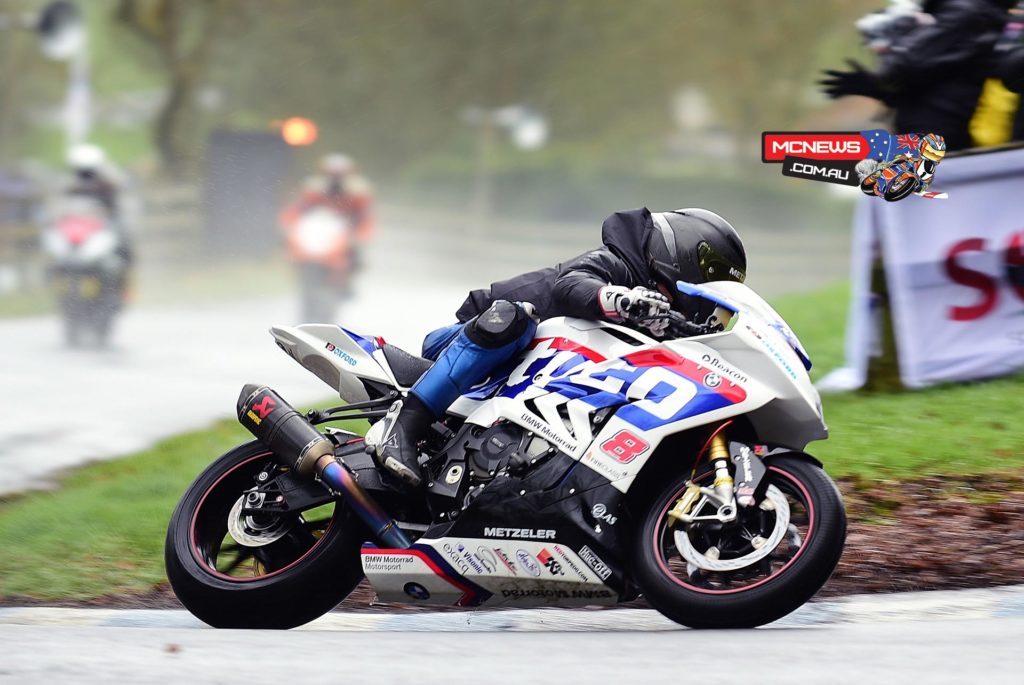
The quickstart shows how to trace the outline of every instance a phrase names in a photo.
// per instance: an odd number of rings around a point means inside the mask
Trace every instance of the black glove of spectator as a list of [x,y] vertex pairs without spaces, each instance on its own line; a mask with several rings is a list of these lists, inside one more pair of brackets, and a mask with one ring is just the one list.
[[852,60],[846,60],[851,71],[825,70],[824,74],[828,77],[817,81],[824,93],[834,99],[849,95],[859,95],[883,100],[884,91],[878,76],[864,68],[861,64]]

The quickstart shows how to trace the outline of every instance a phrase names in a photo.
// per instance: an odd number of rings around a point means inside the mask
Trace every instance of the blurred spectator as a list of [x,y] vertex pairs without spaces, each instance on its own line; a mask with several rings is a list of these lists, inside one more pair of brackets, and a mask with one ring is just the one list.
[[821,84],[825,93],[834,99],[850,94],[876,98],[893,109],[896,132],[934,132],[944,136],[949,150],[968,148],[978,144],[970,134],[975,125],[984,131],[984,124],[972,123],[986,79],[989,75],[992,50],[1005,23],[1009,0],[926,0],[920,4],[906,0],[894,0],[887,10],[864,17],[857,24],[869,45],[879,56],[878,66],[871,71],[850,59],[850,71],[828,70]]
[[1010,13],[1009,20],[995,51],[995,73],[1009,90],[1018,96],[1016,112],[1012,122],[1012,140],[1020,141],[1024,139],[1024,104],[1020,95],[1024,93],[1024,1],[1020,1]]

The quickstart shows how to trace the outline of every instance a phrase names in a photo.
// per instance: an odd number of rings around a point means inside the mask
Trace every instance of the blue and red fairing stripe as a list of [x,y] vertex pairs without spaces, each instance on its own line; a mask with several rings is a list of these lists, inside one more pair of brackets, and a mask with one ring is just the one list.
[[[660,427],[688,417],[709,412],[743,402],[748,397],[744,388],[698,363],[663,348],[639,351],[624,356],[623,359],[638,370],[653,367],[661,367],[692,382],[696,388],[696,395],[677,412],[668,418],[659,418],[631,404],[616,412],[616,416],[644,430]],[[658,401],[679,390],[664,382],[655,386],[644,399]],[[719,384],[713,387],[708,385],[709,376],[716,376]]]
[[351,331],[339,325],[338,328],[359,345],[359,347],[369,354],[373,354],[383,343],[382,339],[367,338]]
[[414,556],[422,560],[438,577],[464,593],[455,604],[463,607],[478,606],[492,596],[490,592],[457,573],[440,555],[434,548],[425,545],[415,544],[407,549],[395,549],[379,548],[375,545],[369,543],[362,545],[361,554],[376,554],[400,556]]

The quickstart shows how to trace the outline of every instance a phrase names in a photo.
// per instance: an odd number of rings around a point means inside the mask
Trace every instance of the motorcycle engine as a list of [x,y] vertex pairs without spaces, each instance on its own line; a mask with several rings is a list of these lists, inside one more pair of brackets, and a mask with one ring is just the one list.
[[497,474],[507,471],[514,474],[522,472],[548,454],[550,447],[549,443],[534,436],[525,429],[515,424],[506,423],[496,425],[481,431],[467,442],[466,448],[468,471],[474,483],[491,481]]
[[[446,460],[432,474],[428,487],[431,496],[438,498],[439,505],[446,506],[444,502],[458,501],[463,509],[494,479],[502,475],[519,475],[556,453],[557,449],[525,428],[511,423],[501,423],[489,427],[465,426],[451,442],[445,454]],[[451,510],[453,517],[456,510]]]

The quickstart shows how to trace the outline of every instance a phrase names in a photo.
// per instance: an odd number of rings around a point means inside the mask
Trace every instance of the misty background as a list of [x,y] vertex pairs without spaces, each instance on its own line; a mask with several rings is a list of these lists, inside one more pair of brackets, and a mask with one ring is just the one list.
[[[480,236],[506,235],[518,221],[578,224],[564,249],[541,251],[538,266],[563,259],[597,242],[601,218],[616,210],[644,205],[657,209],[701,205],[727,216],[746,237],[770,230],[807,235],[847,230],[852,201],[832,187],[782,178],[776,165],[760,164],[760,132],[790,129],[859,130],[871,124],[878,105],[855,97],[833,104],[817,93],[812,81],[819,70],[862,52],[852,21],[875,6],[855,1],[750,3],[744,0],[537,1],[395,0],[346,2],[266,0],[97,0],[80,4],[88,22],[93,121],[89,137],[128,173],[148,210],[136,229],[144,263],[191,262],[204,255],[201,213],[204,195],[218,192],[209,179],[211,135],[226,131],[273,133],[287,117],[300,116],[316,121],[320,134],[314,145],[291,149],[288,179],[248,190],[283,203],[322,153],[338,150],[353,156],[376,188],[385,238],[390,207],[405,229],[438,225]],[[31,31],[6,31],[0,44],[0,168],[43,176],[60,170],[66,145],[60,124],[68,65],[41,56]],[[479,113],[516,106],[541,115],[548,131],[544,144],[523,150],[501,127],[480,122]],[[5,0],[2,11],[12,13],[39,8],[42,2]],[[757,279],[758,254],[751,254],[751,277]],[[801,246],[789,244],[790,256],[799,257]]]

